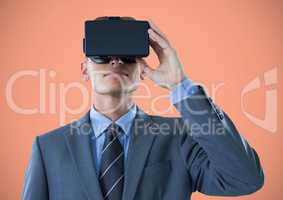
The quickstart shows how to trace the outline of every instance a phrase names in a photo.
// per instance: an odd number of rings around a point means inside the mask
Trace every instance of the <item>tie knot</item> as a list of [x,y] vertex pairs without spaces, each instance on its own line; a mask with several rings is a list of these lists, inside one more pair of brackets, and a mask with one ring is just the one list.
[[113,137],[120,135],[122,132],[122,128],[118,125],[115,123],[113,123],[108,126],[110,127],[108,127],[106,132],[107,136],[115,136]]

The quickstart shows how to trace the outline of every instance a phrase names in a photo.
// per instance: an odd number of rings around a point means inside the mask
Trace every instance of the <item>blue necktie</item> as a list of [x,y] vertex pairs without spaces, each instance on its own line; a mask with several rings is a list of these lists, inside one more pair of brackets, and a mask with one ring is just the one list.
[[113,123],[107,128],[105,135],[105,140],[102,152],[101,158],[101,162],[99,180],[102,192],[104,199],[109,200],[121,200],[122,198],[124,179],[124,154],[122,146],[119,140],[119,134],[121,134],[123,130],[117,124]]

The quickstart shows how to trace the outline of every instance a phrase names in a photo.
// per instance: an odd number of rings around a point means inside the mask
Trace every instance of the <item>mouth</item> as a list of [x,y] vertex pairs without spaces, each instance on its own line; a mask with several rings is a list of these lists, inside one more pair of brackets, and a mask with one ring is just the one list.
[[116,75],[120,76],[124,76],[126,77],[130,76],[126,73],[122,72],[110,72],[103,75],[103,77],[105,77],[111,75],[118,76]]

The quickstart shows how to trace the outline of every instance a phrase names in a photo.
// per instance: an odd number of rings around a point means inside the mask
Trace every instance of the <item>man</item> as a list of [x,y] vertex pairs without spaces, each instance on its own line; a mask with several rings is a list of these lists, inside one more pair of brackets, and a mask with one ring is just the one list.
[[[86,57],[81,67],[83,77],[86,81],[90,80],[92,84],[94,101],[92,107],[81,119],[37,137],[34,142],[32,150],[32,155],[26,175],[23,196],[23,200],[100,200],[104,199],[113,200],[149,200],[162,199],[166,200],[181,199],[190,199],[191,193],[197,191],[208,195],[233,196],[250,194],[260,189],[264,181],[264,177],[258,156],[254,149],[241,137],[233,123],[226,113],[216,106],[201,86],[194,84],[185,74],[176,52],[164,35],[151,20],[149,32],[151,46],[158,57],[160,64],[157,69],[150,68],[144,59],[139,58],[132,62],[118,57],[111,57],[103,62],[92,57]],[[170,91],[170,100],[180,113],[181,117],[171,118],[149,115],[143,112],[133,101],[132,94],[136,89],[141,80],[149,78],[161,87],[166,88]]]

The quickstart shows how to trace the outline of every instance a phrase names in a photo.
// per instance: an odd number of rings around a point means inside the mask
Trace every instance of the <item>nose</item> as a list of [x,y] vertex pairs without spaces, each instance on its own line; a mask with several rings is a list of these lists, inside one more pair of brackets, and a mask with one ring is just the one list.
[[123,64],[124,64],[122,60],[120,58],[116,57],[112,57],[110,63],[112,66],[113,67]]

